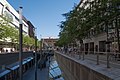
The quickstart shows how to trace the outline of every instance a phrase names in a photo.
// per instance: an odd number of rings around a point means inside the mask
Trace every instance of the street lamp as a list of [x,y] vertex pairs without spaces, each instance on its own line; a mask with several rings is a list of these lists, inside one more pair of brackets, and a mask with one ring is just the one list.
[[34,52],[35,56],[35,80],[37,80],[37,38],[36,31],[36,27],[35,29],[35,37],[34,35],[35,43],[35,54]]
[[40,35],[40,39],[41,37],[40,42],[40,51],[42,54],[42,35]]
[[37,80],[37,36],[35,36],[35,80]]
[[22,31],[23,33],[22,28],[22,7],[19,7],[19,80],[22,80],[22,71],[23,73],[22,68],[22,51],[23,53],[22,46],[22,42],[23,40]]

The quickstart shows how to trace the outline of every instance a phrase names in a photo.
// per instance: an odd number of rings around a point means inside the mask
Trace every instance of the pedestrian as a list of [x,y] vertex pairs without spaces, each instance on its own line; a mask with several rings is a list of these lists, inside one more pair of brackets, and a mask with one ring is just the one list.
[[7,52],[8,52],[7,48],[6,51]]
[[12,48],[11,51],[12,52],[13,52]]

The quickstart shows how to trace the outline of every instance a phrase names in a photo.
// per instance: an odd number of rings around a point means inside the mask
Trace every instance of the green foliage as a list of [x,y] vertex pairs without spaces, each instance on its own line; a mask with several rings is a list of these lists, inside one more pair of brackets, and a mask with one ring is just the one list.
[[37,47],[40,48],[41,46],[41,41],[37,40]]
[[23,44],[29,46],[35,46],[35,39],[33,38],[31,38],[27,35],[23,35]]
[[66,20],[65,21],[61,21],[60,28],[61,28],[60,31],[59,35],[60,37],[58,42],[57,43],[57,44],[62,45],[66,45],[72,42],[75,42],[76,39],[80,41],[81,40],[88,36],[88,32],[89,32],[91,28],[93,28],[95,32],[95,35],[99,34],[101,31],[100,32],[100,28],[99,24],[109,22],[111,22],[109,21],[120,15],[120,1],[118,0],[95,0],[91,2],[87,1],[86,1],[84,5],[90,5],[89,7],[85,9],[84,7],[78,7],[80,6],[74,7],[74,9],[73,10],[68,12],[68,13],[63,14],[63,16],[64,16]]
[[[23,35],[23,44],[30,47],[31,46],[35,46],[35,39],[30,37],[27,35]],[[37,47],[40,47],[40,42],[41,41],[37,40]]]
[[[13,43],[19,43],[19,30],[13,26],[9,25],[11,24],[10,20],[6,19],[8,18],[2,17],[1,16],[0,25],[0,39],[4,41],[7,41],[8,40],[12,42]],[[35,46],[35,39],[34,38],[30,38],[28,35],[24,35],[23,33],[23,44],[27,46]],[[37,42],[38,44],[40,43],[38,42]]]
[[[19,30],[16,28],[10,25],[11,24],[9,20],[6,19],[8,18],[2,17],[1,18],[0,23],[1,21],[0,28],[0,39],[4,40],[5,42],[6,39],[10,39],[12,43],[18,43],[19,41]],[[31,38],[28,36],[23,35],[23,44],[31,46],[34,46],[35,44],[34,38]]]
[[11,39],[9,40],[13,43],[18,43],[18,30],[14,27],[10,25],[10,22],[3,17],[1,17],[1,19],[0,23],[1,21],[0,26],[0,39],[4,40],[5,41],[7,39]]

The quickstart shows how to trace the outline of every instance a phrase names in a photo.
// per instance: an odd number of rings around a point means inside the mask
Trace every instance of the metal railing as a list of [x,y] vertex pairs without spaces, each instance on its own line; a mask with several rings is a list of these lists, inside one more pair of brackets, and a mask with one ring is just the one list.
[[[6,68],[5,66],[5,70],[1,71],[0,76],[0,80],[17,80],[19,77],[19,63],[16,63],[16,65],[11,67],[7,66]],[[24,73],[31,68],[34,64],[34,58],[33,57],[29,57],[25,59],[24,58],[22,65],[23,69],[23,73]]]
[[120,58],[120,53],[116,52],[118,53],[114,52],[102,52],[88,51],[76,51],[78,52],[71,51],[73,52],[68,53],[70,52],[64,53],[65,52],[60,52],[63,53],[71,57],[73,57],[80,60],[90,60],[96,62],[96,65],[105,64],[106,64],[106,67],[109,68],[112,66],[119,68],[120,66],[120,60],[119,62]]

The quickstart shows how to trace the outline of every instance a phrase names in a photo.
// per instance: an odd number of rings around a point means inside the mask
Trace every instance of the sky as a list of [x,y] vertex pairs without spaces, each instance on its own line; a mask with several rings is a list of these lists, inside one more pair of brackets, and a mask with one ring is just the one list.
[[28,20],[32,22],[32,23],[36,29],[36,34],[38,38],[39,39],[40,39],[44,37],[58,37],[60,29],[58,25],[60,24],[60,22],[65,20],[63,16],[61,15],[68,12],[74,7],[74,5],[79,3],[81,1],[79,0],[7,0],[17,11],[21,5],[23,8],[23,14]]

